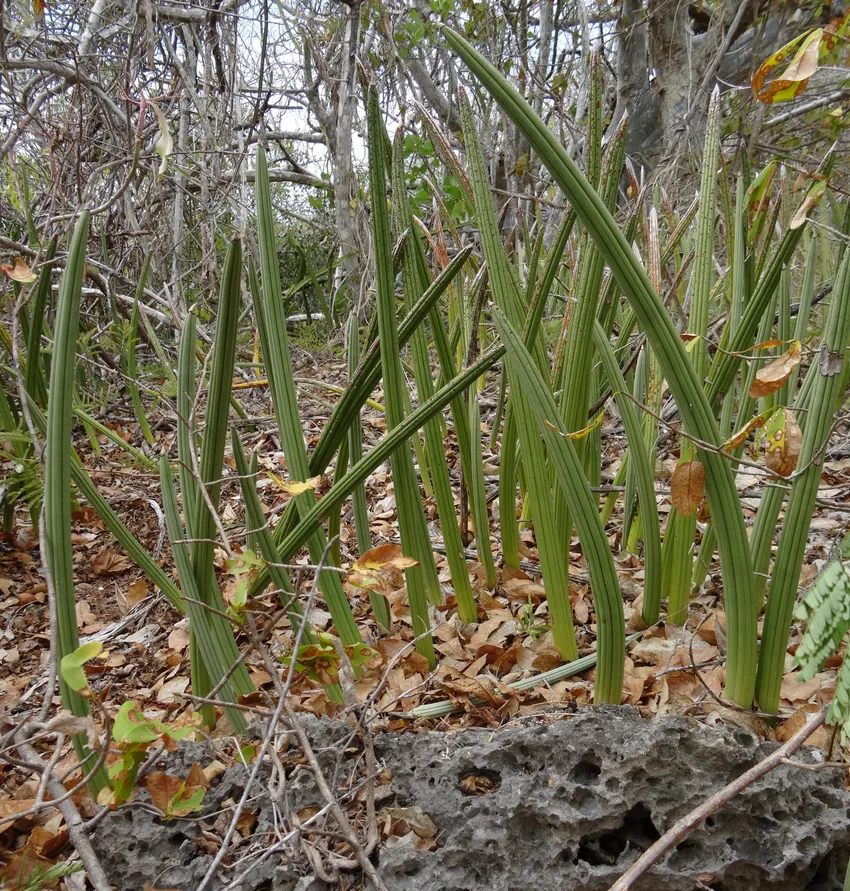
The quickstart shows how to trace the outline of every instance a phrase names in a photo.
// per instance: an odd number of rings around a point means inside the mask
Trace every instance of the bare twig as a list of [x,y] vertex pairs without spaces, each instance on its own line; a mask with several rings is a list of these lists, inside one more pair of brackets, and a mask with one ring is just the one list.
[[[112,891],[112,887],[88,837],[83,820],[76,806],[59,780],[55,778],[47,778],[47,791],[57,800],[53,802],[64,818],[67,826],[70,839],[85,868],[88,877],[95,891]],[[18,742],[17,749],[21,756],[35,771],[44,770],[44,763],[30,742],[23,738]]]
[[826,712],[822,709],[811,717],[801,729],[782,746],[731,783],[724,787],[673,825],[663,836],[641,855],[635,863],[611,887],[608,891],[626,891],[633,888],[638,879],[644,875],[682,840],[705,820],[757,781],[779,766],[800,748],[813,732],[824,723]]

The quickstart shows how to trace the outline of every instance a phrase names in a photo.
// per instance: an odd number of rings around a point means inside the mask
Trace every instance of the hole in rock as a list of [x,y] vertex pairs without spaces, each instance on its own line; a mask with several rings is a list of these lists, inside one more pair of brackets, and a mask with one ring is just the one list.
[[653,824],[651,812],[642,804],[637,804],[626,813],[622,823],[618,828],[604,833],[584,837],[579,843],[578,858],[592,866],[614,865],[627,848],[643,851],[660,838],[660,834]]
[[501,773],[485,768],[477,768],[465,771],[459,776],[458,787],[463,794],[470,796],[479,796],[489,794],[496,791],[501,785]]
[[597,757],[587,753],[575,766],[571,773],[571,779],[575,782],[581,784],[592,784],[598,779],[601,773],[601,766]]
[[695,35],[706,33],[711,25],[711,17],[706,11],[699,6],[691,4],[688,9],[690,21],[690,32]]

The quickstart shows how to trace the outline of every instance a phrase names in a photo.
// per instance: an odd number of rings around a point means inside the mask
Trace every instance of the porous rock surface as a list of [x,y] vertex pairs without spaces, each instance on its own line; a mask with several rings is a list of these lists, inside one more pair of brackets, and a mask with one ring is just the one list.
[[[545,889],[605,891],[654,840],[687,812],[775,749],[745,729],[708,727],[680,716],[644,720],[630,707],[602,707],[551,723],[526,723],[497,730],[376,734],[376,753],[392,774],[393,805],[422,808],[439,828],[437,851],[418,850],[414,844],[383,845],[375,859],[389,891],[541,891]],[[782,765],[727,805],[693,833],[634,887],[639,891],[687,891],[704,886],[719,891],[840,891],[850,849],[850,798],[838,769],[808,770]],[[200,830],[194,819],[161,823],[138,806],[109,815],[93,839],[116,891],[141,891],[144,885],[194,891],[212,859],[195,845]],[[304,861],[282,862],[279,853],[262,861],[254,856],[221,875],[220,889],[230,883],[233,891],[322,891],[327,887],[309,874]],[[306,726],[322,763],[329,768],[338,762],[341,741],[350,739],[350,727],[333,721],[312,721]],[[242,766],[229,769],[207,794],[202,818],[209,826],[222,804],[240,798],[247,773]],[[286,786],[292,809],[323,803],[306,771],[301,769]],[[210,762],[212,752],[192,743],[173,756],[168,772],[184,774],[193,761]],[[259,816],[254,836],[274,826],[274,813],[267,796],[252,801],[251,811]],[[804,749],[800,759],[816,762],[823,753]],[[344,760],[342,777],[357,766]]]

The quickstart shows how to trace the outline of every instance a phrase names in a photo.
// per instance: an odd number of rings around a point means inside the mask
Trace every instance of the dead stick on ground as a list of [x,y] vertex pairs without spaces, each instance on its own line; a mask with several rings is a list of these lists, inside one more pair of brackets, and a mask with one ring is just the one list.
[[809,736],[824,722],[826,713],[823,709],[808,720],[804,727],[773,753],[716,793],[676,823],[637,860],[608,891],[627,891],[632,888],[637,880],[646,873],[702,822],[754,783],[777,767],[800,748]]
[[286,703],[285,708],[291,727],[297,735],[302,751],[313,773],[317,787],[332,811],[342,832],[360,864],[366,877],[377,891],[387,891],[386,886],[378,874],[374,866],[368,858],[358,840],[354,829],[333,794],[325,778],[308,738],[298,717],[290,705]]
[[[85,831],[84,822],[74,802],[69,798],[63,798],[67,790],[56,777],[47,779],[47,790],[52,797],[57,799],[56,806],[64,818],[66,823],[70,840],[84,867],[89,880],[95,891],[111,891],[111,885]],[[47,766],[29,741],[22,739],[17,741],[17,749],[22,758],[39,772]]]

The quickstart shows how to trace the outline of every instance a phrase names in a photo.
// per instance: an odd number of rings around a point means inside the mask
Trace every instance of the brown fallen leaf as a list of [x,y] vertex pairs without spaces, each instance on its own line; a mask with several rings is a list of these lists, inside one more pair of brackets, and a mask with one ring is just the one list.
[[503,582],[501,586],[503,592],[507,594],[510,600],[518,600],[527,601],[530,599],[535,606],[541,603],[546,597],[546,593],[543,586],[526,578],[511,578]]
[[458,784],[460,791],[464,794],[471,796],[478,796],[488,794],[497,790],[500,784],[496,779],[484,773],[476,773],[474,774],[469,774],[461,779]]
[[48,828],[35,825],[26,843],[26,847],[40,857],[51,858],[64,848],[68,844],[69,834],[67,829],[63,829],[57,832],[52,832]]
[[7,798],[5,799],[0,799],[0,832],[1,832],[13,825],[18,815],[28,810],[34,806],[36,802],[34,798],[28,798],[16,800]]
[[169,648],[181,652],[187,648],[189,643],[189,637],[188,628],[181,626],[177,626],[170,633],[167,639],[167,644]]
[[259,819],[250,811],[244,810],[240,816],[236,826],[237,830],[243,838],[249,838]]
[[683,516],[690,516],[695,513],[704,496],[705,468],[701,462],[695,459],[685,461],[679,461],[670,481],[671,499],[678,512]]
[[178,700],[179,695],[184,693],[188,687],[190,679],[187,677],[178,677],[165,682],[157,692],[156,697],[157,701],[165,704],[174,702]]
[[129,586],[125,596],[128,607],[132,609],[146,598],[148,594],[148,590],[146,582],[142,579],[138,579]]
[[[810,715],[819,711],[821,707],[815,703],[806,703],[786,720],[776,728],[775,735],[778,742],[784,743],[799,731],[804,726]],[[816,746],[825,750],[829,747],[831,733],[822,725],[807,739],[807,745]]]
[[354,586],[387,595],[402,585],[401,570],[410,568],[417,565],[417,561],[405,555],[400,545],[394,544],[384,544],[367,551],[354,565],[347,575],[347,581]]
[[93,556],[90,562],[95,573],[99,575],[115,575],[123,573],[133,565],[131,560],[126,555],[120,554],[111,549],[106,549]]
[[416,806],[409,807],[383,808],[378,815],[379,820],[389,818],[394,822],[403,821],[407,827],[402,827],[402,832],[412,831],[421,838],[435,838],[439,830],[429,815]]
[[805,702],[816,694],[826,679],[825,675],[817,674],[808,681],[799,681],[800,672],[790,672],[783,677],[780,693],[781,697],[791,702]]
[[188,800],[199,790],[205,790],[208,784],[202,769],[194,763],[185,780],[160,772],[153,772],[147,777],[146,784],[152,803],[168,817],[176,817],[185,816],[195,811],[196,807]]
[[90,627],[98,622],[87,600],[81,600],[76,603],[75,609],[78,628]]

